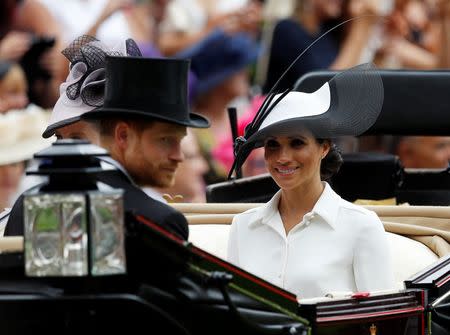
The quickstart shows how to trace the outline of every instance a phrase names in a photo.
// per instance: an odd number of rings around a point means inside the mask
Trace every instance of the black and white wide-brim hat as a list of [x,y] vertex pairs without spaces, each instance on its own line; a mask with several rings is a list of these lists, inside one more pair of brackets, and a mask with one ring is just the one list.
[[285,136],[294,135],[301,130],[308,130],[315,138],[330,139],[342,136],[358,136],[370,128],[378,118],[383,104],[384,92],[381,76],[373,64],[362,64],[337,74],[313,93],[307,93],[295,91],[289,91],[279,94],[269,94],[251,123],[247,125],[244,136],[236,138],[235,145],[235,160],[231,173],[241,167],[252,150],[263,145],[266,138],[273,136]]
[[110,48],[92,36],[86,35],[82,35],[74,40],[69,46],[62,51],[64,55],[70,62],[70,71],[65,82],[60,85],[60,96],[54,107],[47,127],[42,135],[45,138],[52,136],[58,128],[70,125],[81,120],[81,116],[85,113],[102,106],[104,101],[105,76],[105,62],[106,56],[127,56],[142,57],[141,53],[137,45],[134,40],[128,39]]

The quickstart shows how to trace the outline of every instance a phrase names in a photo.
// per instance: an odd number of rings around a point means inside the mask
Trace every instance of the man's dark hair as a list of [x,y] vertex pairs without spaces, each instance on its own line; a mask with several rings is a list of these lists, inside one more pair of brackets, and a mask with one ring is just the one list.
[[135,117],[131,118],[122,118],[118,117],[116,118],[108,118],[96,120],[95,122],[98,128],[99,132],[101,136],[112,136],[116,125],[120,122],[124,122],[129,123],[131,127],[139,132],[141,132],[152,125],[155,121],[151,119]]

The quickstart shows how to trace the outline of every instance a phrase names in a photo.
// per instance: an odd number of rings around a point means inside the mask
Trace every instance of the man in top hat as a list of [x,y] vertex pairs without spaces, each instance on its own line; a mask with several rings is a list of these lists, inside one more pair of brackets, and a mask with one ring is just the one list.
[[[189,61],[176,59],[155,59],[135,57],[106,57],[106,86],[103,106],[83,114],[82,120],[95,120],[99,129],[100,145],[109,151],[112,158],[121,164],[138,186],[170,187],[174,182],[175,173],[179,164],[184,159],[180,143],[186,135],[186,127],[205,128],[210,125],[206,118],[189,112],[188,95],[188,79]],[[128,183],[121,180],[114,180],[115,186],[125,187],[130,193],[128,205],[125,198],[125,206],[143,215],[157,223],[162,223],[172,230],[187,239],[188,230],[185,218],[171,207],[150,198],[140,189],[133,186],[131,191]]]
[[109,150],[113,158],[120,162],[133,177],[136,183],[142,186],[166,187],[171,185],[177,165],[184,159],[180,149],[180,141],[186,134],[186,127],[205,128],[209,126],[207,119],[199,115],[189,112],[187,93],[187,77],[189,65],[189,61],[172,59],[156,59],[125,57],[108,57],[106,63],[106,77],[105,99],[104,106],[81,115],[84,120],[97,120],[100,131],[100,144]]
[[[82,115],[103,105],[105,78],[105,62],[106,56],[117,56],[142,57],[139,47],[132,39],[128,39],[114,48],[109,48],[95,38],[88,35],[82,35],[76,39],[62,52],[71,63],[70,72],[66,80],[60,87],[60,97],[55,105],[48,125],[43,134],[45,138],[55,135],[60,139],[68,139],[73,138],[86,139],[94,144],[100,145],[98,121],[90,119],[82,119]],[[146,186],[145,191],[155,199],[165,202],[160,193]],[[155,181],[146,184],[157,188],[161,183],[157,174],[153,171]],[[110,126],[110,122],[103,122],[104,128]]]
[[[180,147],[181,140],[186,134],[186,127],[208,127],[209,123],[205,118],[188,112],[187,79],[189,64],[187,60],[152,59],[135,57],[106,57],[106,77],[104,106],[81,114],[82,119],[96,124],[99,129],[99,144],[108,150],[114,160],[109,163],[121,165],[123,173],[102,181],[112,186],[125,189],[125,210],[142,215],[173,232],[184,239],[188,238],[187,222],[183,215],[167,205],[150,198],[136,185],[164,187],[170,186],[174,180],[174,175],[178,165],[184,159]],[[23,231],[22,224],[8,224],[5,235],[20,235]]]

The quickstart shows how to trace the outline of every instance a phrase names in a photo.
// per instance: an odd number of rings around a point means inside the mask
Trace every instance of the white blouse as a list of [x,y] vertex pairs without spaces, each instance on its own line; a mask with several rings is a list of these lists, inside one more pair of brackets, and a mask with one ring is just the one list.
[[382,222],[374,212],[346,201],[337,194],[326,182],[324,190],[312,211],[306,214],[301,222],[286,234],[278,209],[281,191],[277,192],[268,203],[235,216],[231,227],[228,245],[228,261],[272,283],[296,294],[298,298],[307,298],[323,296],[330,292],[343,291],[359,292],[395,289],[395,282],[387,238]]

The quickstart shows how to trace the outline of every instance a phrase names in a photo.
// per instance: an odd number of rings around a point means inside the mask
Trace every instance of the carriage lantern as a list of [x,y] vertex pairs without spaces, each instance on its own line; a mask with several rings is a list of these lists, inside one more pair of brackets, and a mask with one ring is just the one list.
[[74,140],[59,140],[49,147],[37,153],[34,157],[41,161],[37,169],[27,171],[27,174],[46,176],[47,182],[29,190],[24,195],[23,203],[24,225],[25,271],[27,276],[36,277],[71,277],[113,275],[126,273],[124,242],[124,223],[123,190],[112,188],[99,180],[101,176],[117,172],[115,168],[101,162],[101,156],[108,156],[108,152],[86,141]]

